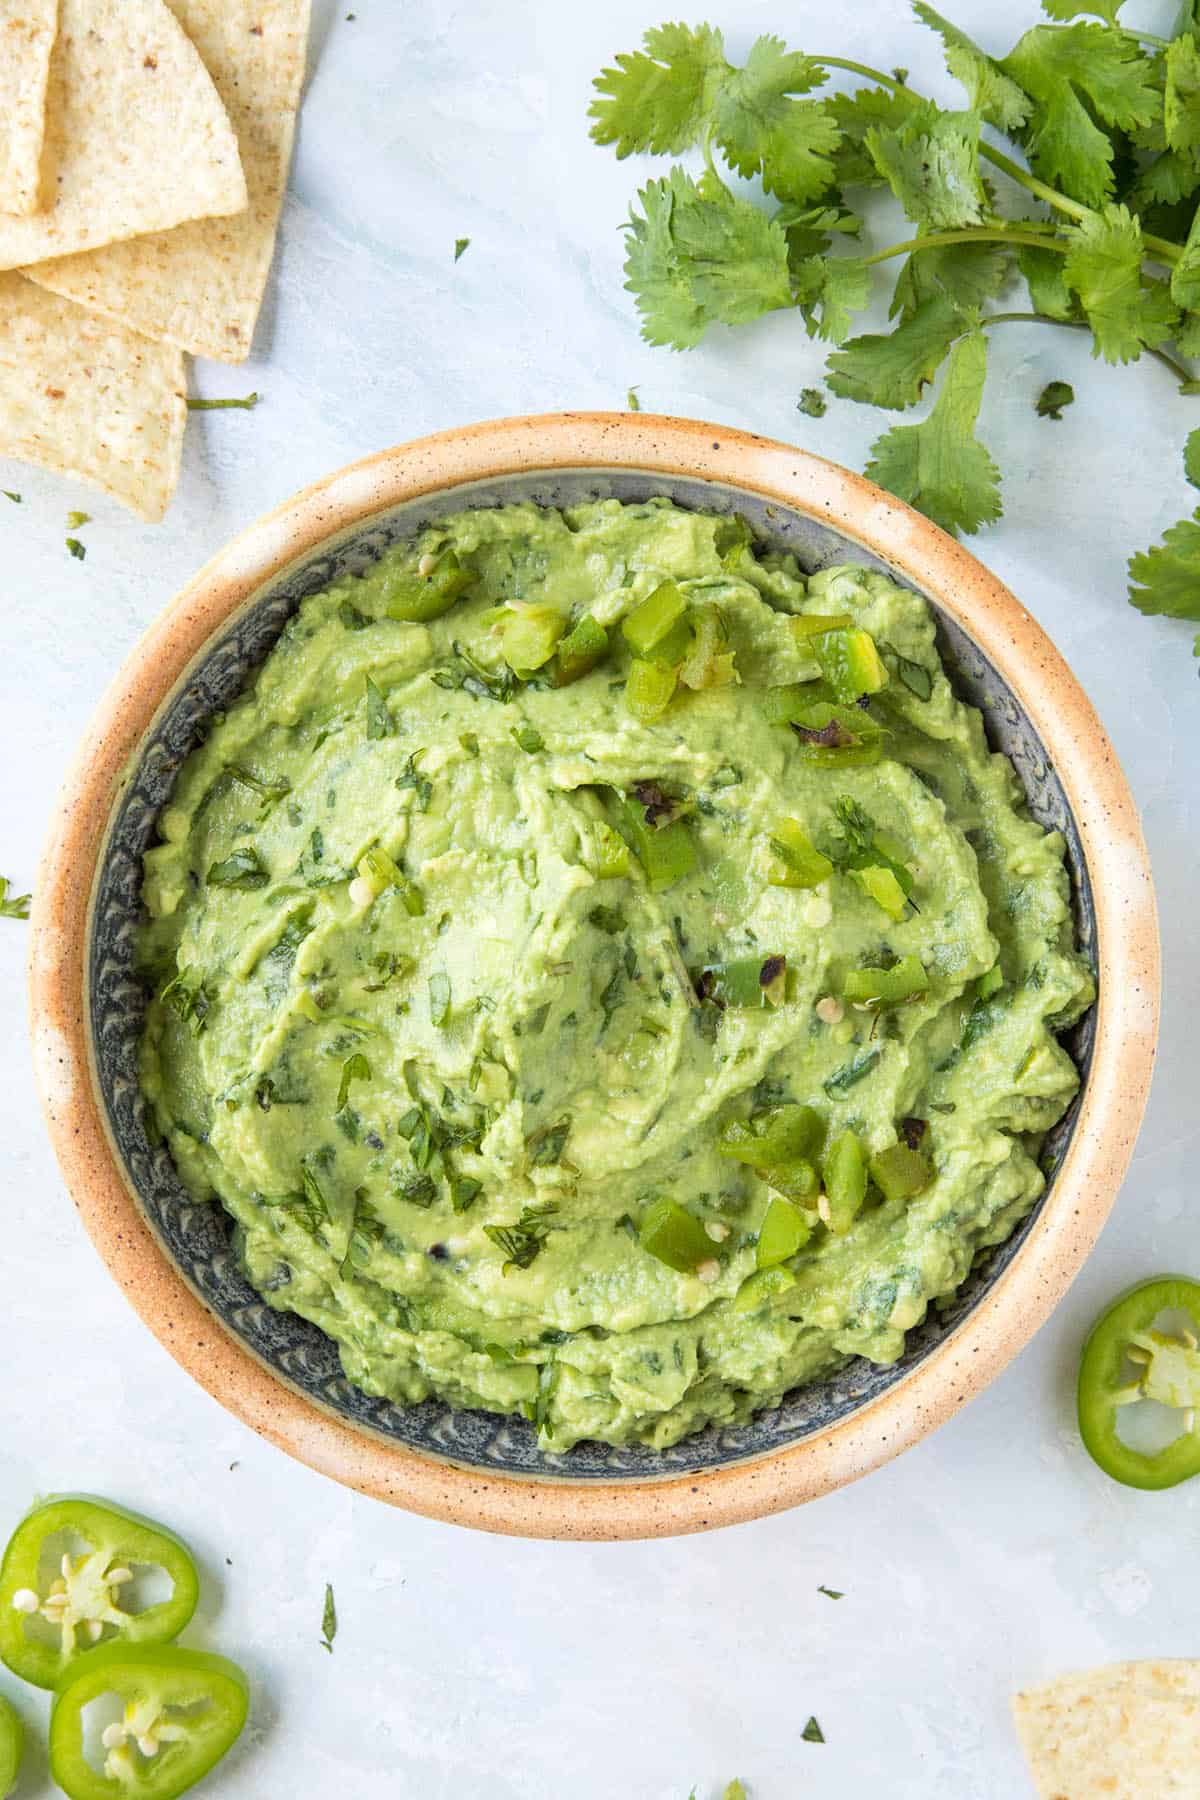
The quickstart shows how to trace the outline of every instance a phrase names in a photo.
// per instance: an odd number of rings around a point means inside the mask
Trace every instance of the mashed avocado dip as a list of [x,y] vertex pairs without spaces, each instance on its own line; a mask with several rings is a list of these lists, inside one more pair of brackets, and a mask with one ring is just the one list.
[[951,693],[922,600],[858,566],[803,576],[792,557],[756,549],[743,523],[655,502],[463,511],[302,603],[250,688],[185,763],[145,867],[144,961],[153,981],[141,1068],[146,1096],[187,1186],[231,1213],[246,1274],[270,1306],[304,1315],[337,1341],[347,1376],[370,1394],[526,1414],[553,1450],[585,1438],[666,1446],[709,1423],[737,1420],[855,1355],[890,1364],[931,1301],[961,1284],[979,1250],[1006,1238],[1040,1194],[1039,1138],[1068,1106],[1078,1075],[1054,1035],[1091,1002],[1093,979],[1074,947],[1062,842],[1029,819],[1012,766],[986,748],[980,717]]

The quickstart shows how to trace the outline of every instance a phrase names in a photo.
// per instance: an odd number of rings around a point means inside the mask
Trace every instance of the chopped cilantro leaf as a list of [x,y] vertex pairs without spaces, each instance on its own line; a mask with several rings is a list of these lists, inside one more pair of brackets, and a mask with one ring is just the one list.
[[202,398],[189,396],[187,402],[188,410],[199,411],[235,409],[253,410],[261,398],[257,392],[252,392],[248,395],[240,398]]
[[30,894],[9,896],[10,880],[0,876],[0,918],[11,918],[24,920],[29,918],[32,897]]
[[823,417],[827,410],[827,402],[818,388],[808,387],[801,391],[797,404],[797,409],[808,417],[817,418]]
[[77,560],[84,560],[86,556],[86,549],[80,540],[74,537],[67,537],[65,541],[66,547],[70,555]]
[[1068,383],[1056,380],[1045,385],[1038,396],[1036,403],[1036,412],[1039,417],[1046,417],[1056,421],[1061,420],[1064,408],[1074,403],[1075,397],[1074,388]]
[[338,1626],[337,1614],[332,1586],[326,1582],[322,1618],[322,1631],[321,1646],[331,1653]]
[[803,1741],[823,1744],[826,1740],[819,1724],[815,1716],[810,1716],[801,1734]]

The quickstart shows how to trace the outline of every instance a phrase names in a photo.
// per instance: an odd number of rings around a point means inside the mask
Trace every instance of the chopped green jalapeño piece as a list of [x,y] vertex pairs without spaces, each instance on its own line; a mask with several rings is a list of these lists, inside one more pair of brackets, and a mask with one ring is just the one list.
[[634,799],[620,796],[615,819],[618,830],[644,872],[651,891],[665,890],[693,870],[696,862],[695,848],[686,824],[680,819],[656,828],[648,823],[645,808]]
[[559,640],[554,671],[554,682],[557,687],[570,685],[591,671],[608,654],[609,642],[606,630],[591,614],[585,614],[567,635]]
[[884,728],[862,708],[827,698],[819,690],[825,684],[802,684],[766,689],[761,700],[762,715],[769,724],[790,725],[797,736],[800,759],[817,765],[836,768],[878,763],[883,747]]
[[819,634],[842,630],[851,626],[853,622],[851,615],[842,613],[833,615],[805,614],[792,615],[787,622],[797,639],[801,644]]
[[887,684],[888,675],[871,635],[860,628],[842,628],[815,635],[811,641],[813,651],[836,699],[847,704],[877,692]]
[[791,1104],[770,1109],[749,1122],[731,1121],[723,1127],[718,1140],[720,1154],[757,1169],[764,1169],[802,1159],[811,1159],[820,1145],[824,1129],[820,1115],[810,1106]]
[[676,669],[636,657],[630,664],[624,692],[626,705],[635,718],[646,723],[652,723],[663,715],[675,694],[678,679]]
[[915,998],[928,990],[928,975],[919,958],[908,954],[889,968],[865,967],[853,970],[847,974],[843,988],[844,998],[855,1005],[878,1008],[896,1005]]
[[495,630],[504,659],[517,674],[523,675],[538,669],[550,660],[564,631],[565,618],[553,607],[528,605],[520,608],[506,609]]
[[683,619],[687,605],[685,596],[672,580],[662,583],[622,620],[622,633],[636,657],[648,657]]
[[871,1177],[888,1201],[911,1199],[930,1185],[934,1176],[933,1167],[924,1155],[901,1142],[871,1157],[869,1167]]
[[733,1303],[735,1312],[742,1313],[755,1311],[781,1294],[796,1286],[796,1275],[780,1265],[758,1269],[743,1283]]
[[992,998],[1004,986],[1004,978],[1000,965],[996,964],[979,977],[976,986],[976,992],[978,999],[985,1001]]
[[783,954],[764,957],[743,958],[704,966],[695,984],[701,999],[711,1001],[719,1006],[740,1008],[778,1006],[786,999],[787,958]]
[[759,1230],[756,1264],[759,1269],[772,1268],[788,1260],[804,1247],[811,1234],[811,1226],[802,1211],[789,1200],[775,1195],[770,1201]]
[[447,550],[437,556],[423,555],[415,573],[391,576],[385,582],[386,614],[393,619],[412,622],[425,622],[438,618],[448,611],[475,579],[473,572],[462,565],[454,550]]
[[715,1259],[715,1248],[699,1219],[674,1200],[664,1197],[653,1202],[644,1215],[639,1230],[639,1238],[642,1248],[661,1262],[681,1273],[694,1274],[703,1265]]
[[770,885],[794,888],[813,888],[833,873],[833,863],[813,846],[809,838],[795,819],[785,817],[777,823],[769,839],[771,858],[767,879]]
[[818,1212],[832,1234],[843,1235],[850,1230],[865,1200],[867,1189],[867,1159],[860,1140],[853,1130],[845,1130],[831,1145],[824,1164],[825,1191],[818,1205]]
[[907,896],[892,868],[872,864],[862,868],[856,868],[849,871],[850,877],[866,896],[877,903],[892,920],[898,922],[904,918],[907,908]]
[[[364,900],[377,897],[391,887],[397,890],[407,913],[414,917],[421,916],[425,909],[424,898],[420,890],[401,870],[388,853],[379,846],[373,846],[365,852],[356,865],[357,876],[367,891],[360,897]],[[355,884],[351,883],[351,898],[357,903],[361,898],[353,892]]]

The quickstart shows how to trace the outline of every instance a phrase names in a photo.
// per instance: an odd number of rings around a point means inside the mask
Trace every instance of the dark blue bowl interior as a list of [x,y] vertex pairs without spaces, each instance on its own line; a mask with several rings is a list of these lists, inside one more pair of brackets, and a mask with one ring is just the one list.
[[[242,1276],[231,1247],[232,1222],[217,1204],[199,1203],[183,1188],[167,1151],[149,1141],[136,1066],[146,996],[133,968],[143,852],[155,841],[155,822],[183,761],[200,739],[207,719],[242,691],[301,599],[345,572],[364,569],[392,545],[446,512],[525,500],[554,508],[608,496],[633,501],[664,493],[683,507],[743,515],[766,546],[792,551],[810,572],[846,560],[890,573],[885,564],[827,527],[729,484],[647,473],[597,469],[513,475],[404,504],[312,553],[265,588],[218,635],[163,706],[133,766],[113,818],[98,883],[89,951],[89,1000],[100,1085],[112,1133],[130,1184],[164,1250],[190,1285],[243,1345],[290,1386],[353,1426],[457,1463],[500,1474],[631,1481],[678,1476],[766,1455],[829,1428],[903,1379],[963,1323],[1018,1252],[1053,1192],[1053,1174],[1038,1207],[1005,1244],[981,1257],[958,1293],[910,1333],[904,1359],[885,1369],[857,1359],[828,1379],[799,1389],[743,1426],[706,1430],[665,1451],[584,1443],[564,1455],[546,1455],[525,1421],[431,1402],[409,1407],[365,1396],[345,1379],[334,1343],[307,1321],[267,1307]],[[1095,921],[1090,883],[1074,818],[1036,729],[1006,684],[960,627],[936,608],[941,652],[959,694],[983,711],[990,740],[1014,765],[1037,821],[1065,835],[1080,947],[1095,962]],[[1094,1033],[1094,1011],[1069,1034],[1068,1046],[1086,1082]],[[1075,1127],[1077,1102],[1051,1134],[1046,1148],[1059,1161]]]

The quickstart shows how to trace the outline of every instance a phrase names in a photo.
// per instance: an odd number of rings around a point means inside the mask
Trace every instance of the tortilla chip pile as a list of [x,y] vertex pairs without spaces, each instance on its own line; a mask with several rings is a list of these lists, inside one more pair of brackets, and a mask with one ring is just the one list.
[[0,0],[0,452],[98,485],[148,520],[161,519],[177,482],[186,415],[185,351],[236,364],[248,355],[273,251],[305,66],[310,0]]

